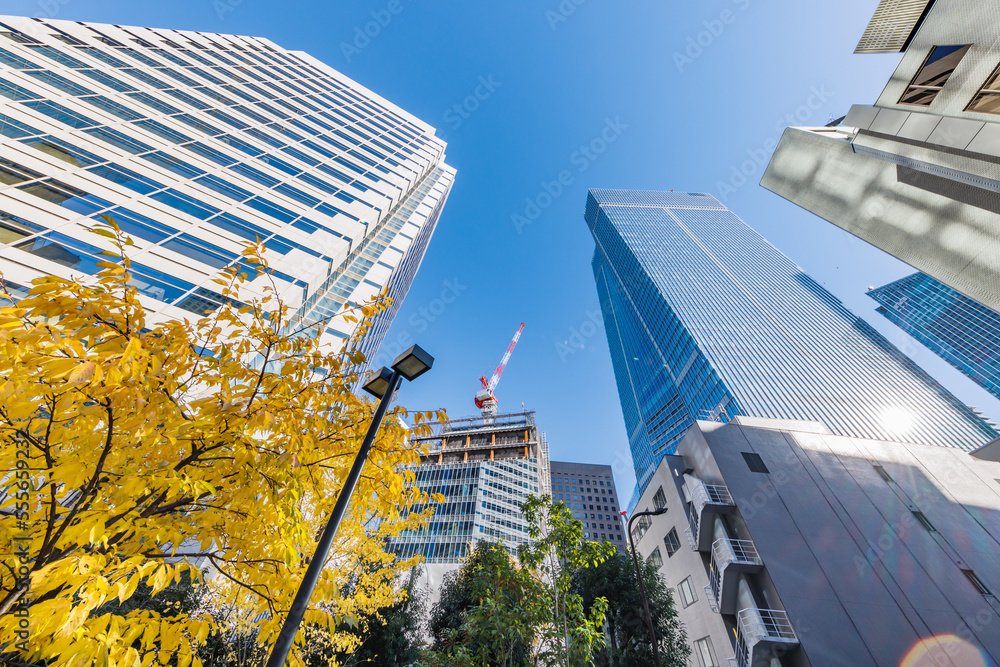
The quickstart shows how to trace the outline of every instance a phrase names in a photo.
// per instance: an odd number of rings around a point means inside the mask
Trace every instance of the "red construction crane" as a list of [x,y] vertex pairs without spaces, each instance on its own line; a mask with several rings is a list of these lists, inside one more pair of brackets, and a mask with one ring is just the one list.
[[482,389],[475,396],[475,406],[481,409],[484,417],[491,418],[497,413],[497,400],[493,393],[500,379],[506,365],[513,351],[517,344],[525,324],[522,322],[498,365],[494,371],[489,381],[484,374],[480,379]]

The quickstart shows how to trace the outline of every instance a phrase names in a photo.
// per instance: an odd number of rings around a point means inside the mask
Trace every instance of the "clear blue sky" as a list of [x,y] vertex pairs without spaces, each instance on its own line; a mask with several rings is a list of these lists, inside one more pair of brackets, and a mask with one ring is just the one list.
[[[696,3],[644,0],[554,0],[507,2],[354,0],[350,2],[250,0],[7,0],[1,11],[11,14],[263,36],[286,48],[305,50],[436,127],[448,143],[448,161],[458,169],[457,181],[418,276],[386,341],[389,345],[408,333],[437,358],[435,369],[401,392],[402,403],[419,409],[445,407],[453,417],[471,414],[479,377],[495,365],[521,320],[527,326],[497,392],[502,409],[532,408],[549,439],[552,459],[615,464],[619,490],[627,500],[634,482],[604,329],[590,325],[598,304],[590,266],[593,244],[582,217],[589,187],[706,191],[720,196],[720,188],[746,160],[763,160],[785,124],[824,124],[856,103],[873,103],[899,59],[893,55],[853,55],[854,48],[877,3],[873,0],[846,0],[831,8],[802,0],[711,0]],[[1000,420],[1000,403],[878,316],[864,290],[907,275],[910,268],[759,187],[760,169],[725,198],[728,206],[964,400]],[[511,219],[566,169],[572,179],[531,224],[517,230]],[[343,49],[374,16],[392,18],[362,50]],[[611,141],[600,155],[577,153],[606,129]],[[478,91],[483,98],[466,119],[450,109]],[[438,302],[448,280],[457,290],[444,292],[451,303]]]

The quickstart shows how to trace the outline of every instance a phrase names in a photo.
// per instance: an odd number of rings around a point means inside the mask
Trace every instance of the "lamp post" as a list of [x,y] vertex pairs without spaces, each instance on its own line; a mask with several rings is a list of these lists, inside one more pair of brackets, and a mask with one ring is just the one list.
[[631,525],[633,520],[641,516],[655,516],[664,514],[667,510],[666,506],[653,511],[647,511],[634,513],[629,519],[627,523],[627,531],[635,569],[639,584],[639,587],[652,646],[653,654],[656,667],[661,667],[658,650],[658,645],[650,611],[635,547],[632,537]]
[[403,378],[411,381],[431,369],[434,359],[419,346],[414,345],[394,360],[392,370],[382,367],[363,385],[363,389],[380,400],[371,423],[349,473],[302,581],[265,667],[283,667],[314,590],[339,527],[347,509],[372,445],[383,420],[389,403]]

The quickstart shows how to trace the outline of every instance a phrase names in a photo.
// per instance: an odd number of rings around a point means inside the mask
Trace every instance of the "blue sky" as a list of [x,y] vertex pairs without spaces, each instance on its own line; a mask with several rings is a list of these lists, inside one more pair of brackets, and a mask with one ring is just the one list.
[[[286,48],[305,50],[436,127],[448,143],[448,162],[458,169],[457,181],[415,283],[386,339],[388,347],[410,335],[437,358],[434,370],[402,390],[402,403],[418,409],[445,407],[452,416],[471,415],[479,378],[496,364],[521,320],[526,328],[497,392],[502,410],[533,408],[550,444],[552,459],[614,464],[620,493],[627,499],[634,481],[604,330],[595,324],[598,305],[590,264],[594,246],[582,218],[587,190],[593,187],[704,191],[723,198],[728,206],[964,400],[1000,421],[1000,403],[879,316],[864,290],[909,274],[909,267],[757,186],[763,167],[784,126],[822,124],[845,113],[852,103],[873,103],[900,58],[893,55],[853,55],[854,48],[877,3],[873,0],[843,0],[834,11],[802,0],[711,0],[695,3],[666,3],[661,0],[546,0],[507,3],[446,0],[355,0],[351,2],[249,0],[6,0],[3,13],[263,36]],[[366,41],[355,37],[379,17],[384,24]],[[527,212],[538,218],[519,227],[511,219]]]

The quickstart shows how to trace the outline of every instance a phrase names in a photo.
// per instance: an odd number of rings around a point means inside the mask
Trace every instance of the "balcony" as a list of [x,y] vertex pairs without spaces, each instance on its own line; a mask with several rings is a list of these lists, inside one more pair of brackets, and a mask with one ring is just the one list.
[[694,477],[686,476],[685,483],[693,509],[692,520],[692,530],[695,545],[698,551],[708,552],[712,547],[713,527],[715,515],[735,512],[735,504],[726,485],[709,485]]
[[692,551],[698,551],[697,545],[695,539],[693,535],[692,529],[690,526],[687,528],[685,528],[684,533],[689,546]]
[[763,563],[752,540],[722,538],[715,541],[712,546],[711,559],[711,592],[715,602],[714,609],[723,614],[735,614],[737,609],[737,593],[739,573],[758,573],[763,567]]
[[782,610],[744,608],[737,615],[737,637],[736,656],[739,667],[769,667],[772,658],[779,656],[800,645],[787,613]]

